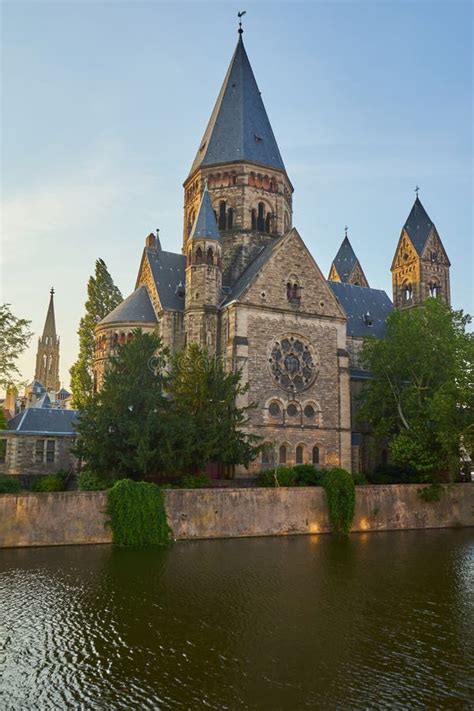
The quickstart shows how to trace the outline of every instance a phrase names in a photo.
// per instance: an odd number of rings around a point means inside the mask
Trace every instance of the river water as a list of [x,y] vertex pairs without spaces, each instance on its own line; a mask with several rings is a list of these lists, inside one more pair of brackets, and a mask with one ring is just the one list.
[[457,530],[356,534],[342,541],[329,536],[312,536],[188,542],[177,543],[166,549],[121,549],[110,546],[95,546],[0,550],[0,709],[55,709],[274,709],[466,709],[474,707],[472,642],[474,634],[474,530]]

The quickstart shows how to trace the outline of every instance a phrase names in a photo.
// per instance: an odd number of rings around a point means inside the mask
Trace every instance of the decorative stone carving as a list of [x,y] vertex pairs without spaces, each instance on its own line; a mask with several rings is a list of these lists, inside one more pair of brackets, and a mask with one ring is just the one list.
[[319,372],[319,364],[313,348],[309,342],[304,337],[297,335],[284,335],[279,340],[271,342],[268,349],[268,362],[271,374],[280,388],[289,392],[302,392],[313,384]]

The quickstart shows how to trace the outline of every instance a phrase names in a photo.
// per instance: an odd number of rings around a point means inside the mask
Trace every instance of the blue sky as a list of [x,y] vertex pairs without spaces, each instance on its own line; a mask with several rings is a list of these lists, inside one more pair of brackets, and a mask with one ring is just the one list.
[[459,1],[289,2],[122,2],[2,0],[2,20],[2,301],[10,302],[16,315],[31,319],[35,337],[19,363],[25,379],[32,379],[37,336],[43,328],[51,284],[56,288],[56,321],[61,340],[61,379],[67,387],[77,348],[77,325],[83,310],[86,284],[97,257],[103,257],[125,297],[133,290],[145,235],[158,226],[165,250],[181,250],[183,186],[237,41],[237,10],[246,8],[244,41],[290,178],[294,186],[294,223],[325,274],[348,226],[350,238],[371,285],[391,292],[390,266],[400,231],[411,207],[416,183],[421,186],[420,198],[437,227],[452,262],[452,300],[454,306],[473,312],[472,267],[472,3]]

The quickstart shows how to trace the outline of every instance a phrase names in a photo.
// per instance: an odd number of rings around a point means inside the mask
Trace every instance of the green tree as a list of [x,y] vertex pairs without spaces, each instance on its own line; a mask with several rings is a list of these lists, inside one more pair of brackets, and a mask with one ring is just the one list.
[[10,304],[4,304],[0,305],[0,386],[6,388],[21,377],[20,371],[18,369],[16,363],[17,359],[27,347],[30,341],[32,334],[29,328],[31,322],[25,319],[21,319],[14,316],[10,308]]
[[248,391],[248,385],[242,386],[240,372],[225,372],[221,360],[210,355],[207,350],[194,343],[173,357],[168,390],[171,397],[171,407],[168,446],[166,452],[168,467],[174,466],[179,472],[201,473],[209,462],[218,462],[229,465],[238,464],[248,465],[261,450],[260,439],[245,432],[250,410],[254,408],[254,404],[238,407],[238,399]]
[[116,356],[112,357],[105,375],[102,389],[95,396],[89,397],[80,415],[77,427],[79,438],[77,453],[91,469],[105,475],[114,476],[125,476],[136,479],[158,474],[163,468],[162,451],[165,445],[163,441],[167,423],[166,414],[168,402],[164,395],[166,354],[162,349],[159,337],[153,333],[144,333],[138,328],[129,343],[118,347]]
[[363,394],[358,420],[369,422],[377,438],[389,440],[391,455],[394,462],[403,466],[411,465],[417,472],[420,479],[436,477],[451,478],[459,471],[460,450],[463,446],[471,452],[474,445],[474,337],[465,329],[472,319],[461,311],[453,311],[438,300],[429,298],[417,308],[392,312],[387,321],[386,337],[382,340],[365,339],[361,360],[374,376]]
[[121,292],[114,283],[105,263],[102,259],[97,259],[95,265],[95,274],[89,278],[87,289],[87,300],[85,306],[85,315],[81,318],[78,329],[79,343],[79,352],[77,360],[70,369],[73,403],[75,407],[82,409],[93,392],[93,382],[92,365],[94,354],[94,333],[96,325],[119,304],[123,299]]

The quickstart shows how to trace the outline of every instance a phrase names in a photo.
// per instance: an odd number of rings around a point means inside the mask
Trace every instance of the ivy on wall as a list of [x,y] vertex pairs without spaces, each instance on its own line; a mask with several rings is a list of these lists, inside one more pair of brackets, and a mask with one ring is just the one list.
[[355,503],[355,486],[353,478],[351,474],[345,470],[337,468],[327,472],[323,480],[323,484],[326,494],[329,511],[329,517],[333,532],[339,535],[348,535],[352,525],[354,517]]
[[154,484],[141,481],[136,482],[126,478],[118,481],[108,492],[108,502],[107,511],[109,518],[109,524],[112,529],[114,543],[122,546],[139,545],[166,545],[169,541],[171,532],[167,522],[163,492],[161,488]]

